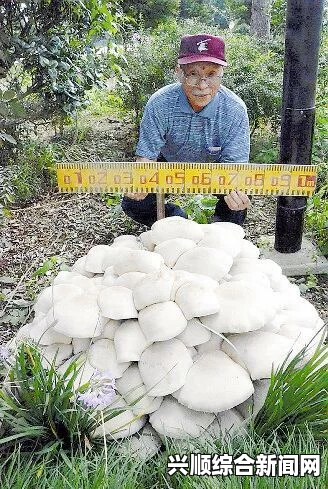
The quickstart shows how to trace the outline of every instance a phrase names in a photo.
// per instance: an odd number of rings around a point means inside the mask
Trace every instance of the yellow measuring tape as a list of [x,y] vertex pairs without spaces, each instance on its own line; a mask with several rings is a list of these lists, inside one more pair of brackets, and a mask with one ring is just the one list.
[[312,165],[257,164],[237,163],[215,163],[129,162],[95,162],[85,163],[63,163],[57,164],[57,179],[60,192],[103,193],[127,193],[134,192],[184,194],[225,194],[234,189],[238,189],[250,195],[266,195],[311,196],[315,190],[317,167]]

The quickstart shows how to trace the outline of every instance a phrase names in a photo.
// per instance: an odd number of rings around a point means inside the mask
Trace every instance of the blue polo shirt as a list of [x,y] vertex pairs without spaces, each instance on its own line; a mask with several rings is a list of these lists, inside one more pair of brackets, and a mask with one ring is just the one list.
[[153,94],[146,105],[141,123],[139,139],[135,155],[155,160],[161,153],[167,161],[175,161],[208,162],[212,161],[223,162],[248,162],[250,145],[249,124],[245,103],[235,94],[230,90],[222,85],[213,99],[199,112],[195,112],[191,107],[180,83],[176,83],[164,87]]

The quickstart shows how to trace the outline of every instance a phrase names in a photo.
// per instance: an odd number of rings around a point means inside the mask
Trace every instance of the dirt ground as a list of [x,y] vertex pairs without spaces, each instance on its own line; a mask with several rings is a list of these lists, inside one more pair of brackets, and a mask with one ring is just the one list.
[[[39,197],[37,201],[22,208],[13,209],[11,219],[6,219],[0,234],[0,287],[5,311],[0,320],[0,344],[5,342],[13,336],[18,327],[32,317],[32,305],[36,294],[45,287],[64,265],[71,266],[75,260],[83,255],[95,244],[110,244],[116,236],[123,234],[138,234],[146,229],[124,215],[119,204],[112,206],[106,204],[107,197],[100,195],[47,193]],[[66,158],[71,161],[88,160],[101,160],[122,161],[133,158],[133,128],[114,119],[105,119],[94,124],[81,143],[71,144],[68,140],[65,146]],[[264,197],[253,197],[252,205],[245,226],[246,238],[257,244],[260,236],[274,235],[276,198]],[[307,277],[298,277],[296,283],[301,284],[303,289],[302,295],[315,306],[323,320],[328,321],[327,294],[327,276],[317,276],[317,283],[311,283]],[[47,259],[59,256],[53,268],[41,275],[34,276]]]

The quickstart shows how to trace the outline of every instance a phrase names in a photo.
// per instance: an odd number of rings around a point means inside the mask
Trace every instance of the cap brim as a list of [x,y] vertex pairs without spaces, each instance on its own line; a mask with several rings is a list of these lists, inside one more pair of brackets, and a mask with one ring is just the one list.
[[202,55],[190,55],[192,56],[181,57],[183,58],[178,58],[178,62],[181,66],[182,65],[199,62],[211,62],[222,66],[226,66],[228,65],[226,61],[215,58],[210,56]]

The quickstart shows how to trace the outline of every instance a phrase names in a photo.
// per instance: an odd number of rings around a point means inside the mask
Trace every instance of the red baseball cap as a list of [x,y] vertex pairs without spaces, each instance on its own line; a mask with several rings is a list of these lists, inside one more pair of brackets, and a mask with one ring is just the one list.
[[181,65],[202,61],[206,61],[218,64],[224,66],[228,66],[225,57],[225,45],[224,41],[221,37],[204,34],[198,34],[196,35],[186,35],[182,37],[180,47],[178,58],[178,63]]

